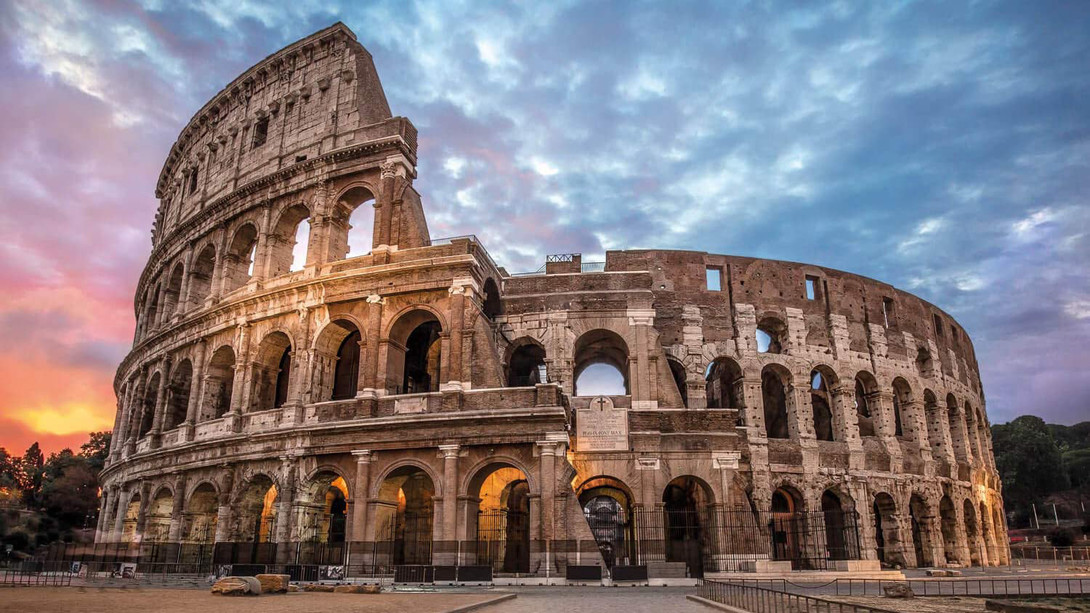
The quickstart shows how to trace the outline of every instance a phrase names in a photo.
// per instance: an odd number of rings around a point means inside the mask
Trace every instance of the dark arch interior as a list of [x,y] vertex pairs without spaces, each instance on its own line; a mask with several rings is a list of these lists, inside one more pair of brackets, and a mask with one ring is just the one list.
[[718,358],[709,365],[706,375],[706,395],[708,408],[741,408],[741,387],[742,373],[737,363],[727,358]]
[[547,382],[547,377],[545,360],[546,354],[544,348],[535,343],[527,343],[518,347],[512,352],[508,368],[508,387],[521,387],[534,385]]
[[353,329],[341,342],[337,350],[337,356],[332,394],[332,400],[340,400],[354,398],[357,393],[360,359],[360,347],[361,335],[358,329]]
[[819,370],[813,370],[811,374],[811,401],[815,433],[817,440],[834,441],[831,405],[832,401],[830,390],[830,380],[828,375]]
[[785,381],[781,377],[773,368],[766,368],[762,373],[762,393],[766,435],[770,438],[784,439],[789,438],[789,434],[787,414]]

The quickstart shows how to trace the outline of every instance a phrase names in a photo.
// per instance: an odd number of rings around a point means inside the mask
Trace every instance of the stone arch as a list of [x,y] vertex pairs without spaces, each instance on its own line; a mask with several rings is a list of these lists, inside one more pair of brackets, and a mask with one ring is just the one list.
[[189,287],[187,299],[191,308],[199,308],[203,305],[207,297],[211,295],[216,263],[216,248],[212,243],[208,243],[199,251],[193,261],[189,275]]
[[371,498],[375,499],[382,498],[384,494],[389,494],[389,491],[384,492],[382,488],[385,481],[396,472],[406,468],[405,472],[412,472],[412,470],[418,470],[426,474],[433,484],[435,497],[440,497],[444,495],[443,483],[439,472],[428,463],[415,458],[403,458],[393,462],[382,471],[380,477],[374,481],[371,487]]
[[184,267],[181,262],[177,262],[173,267],[164,288],[164,308],[163,319],[169,318],[179,311],[181,306],[180,299],[183,286],[184,276]]
[[192,489],[186,499],[186,512],[182,536],[183,542],[196,543],[212,543],[215,537],[218,515],[219,490],[213,480],[201,480]]
[[633,512],[634,496],[630,488],[620,479],[606,475],[599,475],[583,481],[575,490],[579,504],[604,561],[609,568],[618,563],[627,565],[637,558],[636,546],[635,519]]
[[229,345],[225,344],[217,348],[211,355],[205,374],[204,394],[201,405],[201,421],[221,418],[231,410],[236,365],[234,349]]
[[728,357],[720,356],[710,362],[705,374],[707,404],[708,408],[730,408],[739,409],[743,408],[743,371],[736,361]]
[[523,336],[512,342],[508,347],[506,353],[506,379],[508,387],[517,387],[530,386],[547,382],[546,355],[545,347],[537,340],[527,336]]
[[[895,377],[892,383],[892,397],[896,436],[903,436],[910,440],[916,440],[915,423],[914,419],[906,419],[906,408],[912,405],[913,399],[912,388],[906,379],[902,377]],[[906,422],[909,427],[905,428]]]
[[833,441],[837,439],[835,432],[833,411],[834,401],[832,390],[839,386],[839,380],[834,370],[826,365],[817,365],[810,372],[810,396],[815,436],[818,440]]
[[145,310],[145,314],[144,318],[145,322],[144,330],[146,332],[156,327],[159,322],[159,303],[161,288],[161,282],[156,282],[152,289],[148,293],[146,302],[144,306]]
[[858,559],[860,555],[854,501],[846,489],[839,486],[827,487],[820,495],[819,502],[822,514],[825,540],[823,549],[827,554],[827,558],[833,560],[845,560]]
[[781,364],[768,364],[761,370],[763,413],[764,417],[765,433],[768,438],[790,439],[789,412],[788,401],[793,383],[791,372]]
[[345,543],[346,537],[348,503],[351,498],[348,482],[338,467],[327,465],[318,467],[308,475],[299,489],[295,501],[297,540],[304,542],[333,543]]
[[680,396],[683,407],[688,407],[688,398],[687,371],[683,363],[673,356],[667,355],[666,359],[672,378],[672,380]]
[[[620,374],[623,384],[623,394],[609,394],[613,395],[626,395],[631,393],[628,362],[629,358],[629,349],[628,344],[620,334],[609,329],[600,328],[587,331],[580,335],[574,344],[573,359],[573,367],[574,395],[580,395],[579,383],[581,376],[587,368],[599,364],[603,364],[615,370]],[[622,391],[610,389],[601,391]]]
[[860,437],[871,437],[876,436],[876,425],[878,410],[878,386],[877,381],[873,375],[867,371],[860,371],[855,375],[854,392],[854,405]]
[[944,460],[947,452],[946,439],[944,435],[944,429],[946,422],[944,412],[939,405],[935,393],[930,389],[925,389],[923,394],[924,410],[927,426],[927,439],[937,459]]
[[307,252],[296,255],[295,250],[303,237],[306,241],[306,247],[309,248],[311,228],[309,221],[312,211],[304,204],[296,202],[287,205],[279,213],[270,233],[266,237],[267,245],[268,277],[274,277],[301,269],[312,259]]
[[702,524],[702,513],[715,502],[713,490],[707,482],[695,475],[681,475],[672,479],[665,487],[662,495],[665,538],[665,557],[667,562],[685,562],[691,577],[703,577],[703,544],[709,527]]
[[393,464],[375,484],[375,494],[374,517],[376,541],[388,542],[389,564],[430,564],[434,529],[434,500],[437,496],[439,482],[430,468],[426,464],[410,459]]
[[880,563],[886,566],[907,566],[907,561],[904,554],[899,525],[900,521],[900,516],[895,498],[887,492],[878,492],[873,495],[872,509],[877,557]]
[[934,537],[931,532],[931,527],[933,516],[930,506],[922,494],[913,492],[910,497],[908,510],[910,518],[911,532],[917,567],[927,567],[936,565],[932,553],[932,545]]
[[328,256],[330,260],[339,260],[369,254],[375,245],[375,190],[366,182],[354,182],[341,190],[333,201],[334,207],[329,237]]
[[784,352],[788,337],[788,329],[784,320],[777,314],[765,314],[758,320],[756,329],[757,349],[759,353],[779,354]]
[[949,495],[944,495],[940,498],[939,507],[939,517],[945,561],[949,563],[957,563],[961,561],[958,550],[959,531],[958,520],[955,507]]
[[983,561],[986,555],[983,550],[983,537],[977,520],[976,511],[971,498],[965,498],[963,501],[963,512],[962,514],[970,558],[970,564],[973,566],[984,566]]
[[169,535],[174,503],[174,493],[169,485],[163,484],[158,487],[150,498],[145,514],[145,521],[142,539],[148,542],[165,542],[169,540]]
[[929,378],[933,377],[935,373],[934,368],[934,361],[928,348],[924,346],[918,346],[915,361],[915,365],[918,375],[922,378]]
[[179,426],[186,421],[189,403],[192,390],[193,367],[191,361],[187,358],[182,360],[173,368],[170,379],[170,383],[167,394],[167,404],[165,411],[163,429],[170,430]]
[[359,374],[362,364],[360,344],[362,340],[361,328],[354,319],[339,314],[330,320],[314,338],[314,366],[311,385],[314,391],[311,401],[341,400],[353,398],[358,394],[359,384]]
[[531,491],[527,472],[517,465],[509,462],[492,458],[471,473],[467,486],[467,496],[472,502],[467,508],[466,523],[466,535],[473,535],[476,543],[477,564],[486,564],[502,572],[515,573],[529,572],[530,518],[530,503]]
[[966,435],[968,439],[972,458],[979,464],[983,464],[983,459],[981,450],[982,446],[979,437],[979,429],[976,417],[976,412],[967,399],[963,406],[963,413],[965,420]]
[[142,438],[151,432],[154,425],[155,410],[161,382],[161,376],[158,370],[151,375],[144,391],[144,396],[142,400],[142,409],[137,438]]
[[234,231],[223,261],[223,280],[224,293],[229,293],[245,285],[250,280],[252,276],[258,238],[258,230],[254,223],[246,221]]
[[951,441],[956,461],[965,462],[968,458],[966,446],[968,442],[968,436],[965,427],[965,421],[956,398],[953,393],[948,393],[946,400],[946,415],[948,428],[951,436]]
[[273,330],[266,334],[259,343],[254,355],[252,370],[251,411],[259,411],[283,407],[287,400],[291,375],[293,342],[289,334],[282,330]]
[[142,498],[138,490],[129,497],[126,508],[118,511],[123,513],[121,542],[126,543],[133,543],[136,539],[136,530],[142,502]]
[[276,540],[276,524],[279,519],[278,515],[279,489],[275,479],[263,472],[255,472],[246,479],[237,493],[235,507],[236,512],[235,541],[258,543],[270,543]]
[[432,308],[422,305],[415,305],[400,312],[392,321],[387,334],[386,390],[391,394],[432,392],[438,391],[442,375],[443,348],[445,327],[443,321]]
[[490,277],[485,280],[482,289],[483,298],[482,303],[482,311],[489,320],[494,320],[503,314],[503,307],[498,286],[494,279]]

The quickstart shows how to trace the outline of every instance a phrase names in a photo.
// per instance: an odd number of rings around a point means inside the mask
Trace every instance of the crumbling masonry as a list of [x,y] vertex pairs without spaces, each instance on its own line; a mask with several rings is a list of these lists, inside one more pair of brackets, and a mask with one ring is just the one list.
[[[407,118],[392,116],[371,57],[347,27],[338,23],[272,54],[228,85],[194,116],[170,151],[157,184],[153,250],[137,287],[135,344],[116,374],[118,406],[97,534],[98,542],[176,545],[178,557],[195,547],[213,547],[218,560],[348,564],[350,573],[414,564],[491,565],[497,573],[561,574],[567,565],[647,566],[653,576],[793,567],[827,569],[1002,564],[1009,558],[1000,489],[972,342],[953,319],[935,306],[878,281],[810,265],[686,251],[610,251],[603,263],[582,262],[578,254],[551,256],[538,273],[515,275],[496,265],[477,238],[430,239],[416,179],[417,131]],[[603,396],[580,395],[576,385],[585,368],[602,365],[620,372],[621,388]],[[349,253],[351,227],[373,227],[370,253]],[[306,239],[305,257],[293,258],[297,238]]]

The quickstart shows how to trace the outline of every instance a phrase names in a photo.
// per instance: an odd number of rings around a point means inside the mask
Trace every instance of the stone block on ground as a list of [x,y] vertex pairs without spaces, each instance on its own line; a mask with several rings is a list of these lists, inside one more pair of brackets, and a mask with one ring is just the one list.
[[337,586],[334,590],[334,592],[339,593],[364,594],[378,594],[381,590],[381,586],[374,584],[368,584],[366,585],[343,585]]
[[883,591],[886,597],[904,599],[914,598],[914,593],[908,583],[891,583],[883,585]]
[[315,584],[307,584],[302,586],[303,591],[308,592],[334,592],[335,587],[331,585]]
[[1016,602],[996,600],[987,600],[984,608],[988,611],[997,611],[1003,613],[1059,613],[1060,609],[1052,607],[1022,602]]
[[260,582],[262,593],[287,593],[290,583],[290,576],[285,574],[259,574],[254,577]]
[[216,581],[211,588],[211,593],[227,596],[258,595],[262,593],[260,581],[253,577],[229,576]]

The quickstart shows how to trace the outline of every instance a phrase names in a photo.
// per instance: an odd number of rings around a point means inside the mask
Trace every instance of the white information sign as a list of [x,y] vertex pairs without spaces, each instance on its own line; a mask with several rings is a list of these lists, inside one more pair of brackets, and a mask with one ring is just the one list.
[[629,450],[627,411],[623,408],[615,408],[611,398],[604,396],[599,396],[592,399],[588,408],[578,410],[576,421],[576,437],[575,446],[577,451],[585,452],[604,451],[625,451]]

